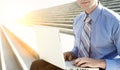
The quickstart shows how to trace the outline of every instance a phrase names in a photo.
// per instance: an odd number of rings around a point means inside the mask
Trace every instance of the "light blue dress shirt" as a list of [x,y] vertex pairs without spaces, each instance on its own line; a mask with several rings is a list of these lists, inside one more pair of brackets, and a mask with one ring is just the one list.
[[[118,55],[120,55],[120,16],[116,13],[104,7],[100,4],[99,4],[95,10],[90,14],[89,13],[89,17],[92,19],[91,24],[92,22],[91,27],[92,31],[91,34],[91,51],[90,56],[91,58],[100,59],[105,59],[106,61],[106,70],[120,70],[120,58],[114,58]],[[79,57],[81,57],[80,52],[82,52],[80,48],[80,45],[81,41],[80,41],[83,27],[84,23],[84,20],[86,16],[86,14],[87,13],[83,12],[75,18],[74,21],[73,27],[75,38],[74,48],[72,50],[73,54]]]

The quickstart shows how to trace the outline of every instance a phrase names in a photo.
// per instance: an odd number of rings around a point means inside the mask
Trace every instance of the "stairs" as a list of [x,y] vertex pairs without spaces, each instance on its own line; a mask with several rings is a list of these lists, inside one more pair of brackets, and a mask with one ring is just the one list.
[[[16,56],[10,46],[9,44],[3,35],[1,36],[2,42],[1,43],[2,43],[2,47],[1,47],[1,54],[2,56],[1,57],[2,57],[2,61],[1,62],[2,62],[2,65],[3,65],[1,70],[3,69],[4,70],[12,69],[12,70],[22,70],[22,67],[20,66],[19,61],[16,59]],[[3,64],[4,64],[4,65]],[[3,67],[4,66],[4,67]]]
[[1,62],[0,66],[0,70],[29,70],[30,68],[31,63],[35,60],[38,59],[39,59],[39,57],[37,53],[38,52],[36,52],[32,49],[30,47],[17,37],[5,27],[2,25],[1,24],[0,43],[1,46],[0,51],[1,59],[0,63]]
[[[76,15],[80,14],[81,10],[81,9],[77,4],[77,2],[73,2],[73,3],[66,4],[59,6],[49,8],[40,10],[37,10],[32,12],[27,15],[22,19],[20,20],[23,22],[20,22],[28,25],[43,25],[48,26],[57,27],[61,29],[62,27],[62,31],[61,32],[73,35],[72,26],[73,20]],[[100,0],[101,3],[106,7],[110,9],[111,9],[119,14],[120,14],[120,0]],[[67,32],[66,30],[67,28]]]

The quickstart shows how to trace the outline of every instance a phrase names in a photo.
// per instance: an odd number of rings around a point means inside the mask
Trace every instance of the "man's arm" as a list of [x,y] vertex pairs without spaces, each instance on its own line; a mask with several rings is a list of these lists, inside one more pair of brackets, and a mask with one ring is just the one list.
[[[108,70],[119,70],[120,68],[120,58],[116,59],[107,59],[101,60],[103,59],[99,60],[98,60],[90,58],[80,58],[76,59],[76,60],[73,64],[80,67],[98,67]],[[114,44],[117,50],[117,54],[120,55],[120,20],[118,24],[118,22],[115,22],[115,25],[114,25],[112,34],[113,38],[112,38],[114,42]]]
[[[120,56],[120,20],[118,23],[117,21],[115,22],[119,24],[115,24],[113,28],[113,33],[112,34],[114,43],[116,47],[118,55]],[[116,59],[106,59],[106,70],[119,70],[120,68],[120,58]]]
[[[78,49],[78,46],[77,43],[79,42],[77,41],[77,35],[78,34],[77,31],[79,27],[77,27],[78,25],[77,24],[81,24],[79,22],[82,22],[80,20],[84,17],[84,13],[83,12],[81,12],[82,13],[76,16],[73,22],[73,32],[74,32],[74,46],[73,48],[72,51],[71,51],[73,55],[77,56],[77,57],[80,57],[80,56],[78,56],[78,51],[79,49]],[[81,25],[79,25],[80,27]],[[82,24],[82,23],[81,23]]]

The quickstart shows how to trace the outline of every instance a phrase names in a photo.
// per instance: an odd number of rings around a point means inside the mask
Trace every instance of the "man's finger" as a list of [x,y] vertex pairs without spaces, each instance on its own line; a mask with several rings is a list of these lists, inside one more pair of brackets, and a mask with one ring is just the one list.
[[82,63],[80,67],[85,68],[90,68],[89,64],[88,63],[84,63],[83,65]]
[[78,63],[78,61],[79,63],[81,59],[80,58],[76,58],[78,59],[74,60],[73,65],[77,65]]
[[74,61],[74,65],[78,66],[79,67],[83,64],[87,63],[89,61],[85,58],[79,58]]
[[65,53],[64,55],[64,59],[67,60],[67,57]]
[[70,62],[72,60],[72,56],[69,56],[68,59]]
[[81,65],[86,64],[86,62],[81,60],[82,61],[79,61],[76,65],[76,66],[81,67]]

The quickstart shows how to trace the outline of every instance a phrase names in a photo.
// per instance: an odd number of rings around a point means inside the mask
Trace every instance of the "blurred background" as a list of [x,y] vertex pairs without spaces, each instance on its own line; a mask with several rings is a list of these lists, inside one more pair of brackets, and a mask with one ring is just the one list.
[[[63,50],[63,52],[68,51],[69,51],[73,48],[74,42],[74,38],[72,26],[73,21],[76,15],[80,14],[82,10],[77,3],[76,0],[0,0],[0,39],[1,37],[0,44],[0,70],[29,70],[31,64],[34,60],[39,59],[38,51],[35,40],[34,31],[34,26],[46,26],[58,28],[60,29],[60,37]],[[106,7],[120,14],[120,0],[100,0],[101,3]]]

